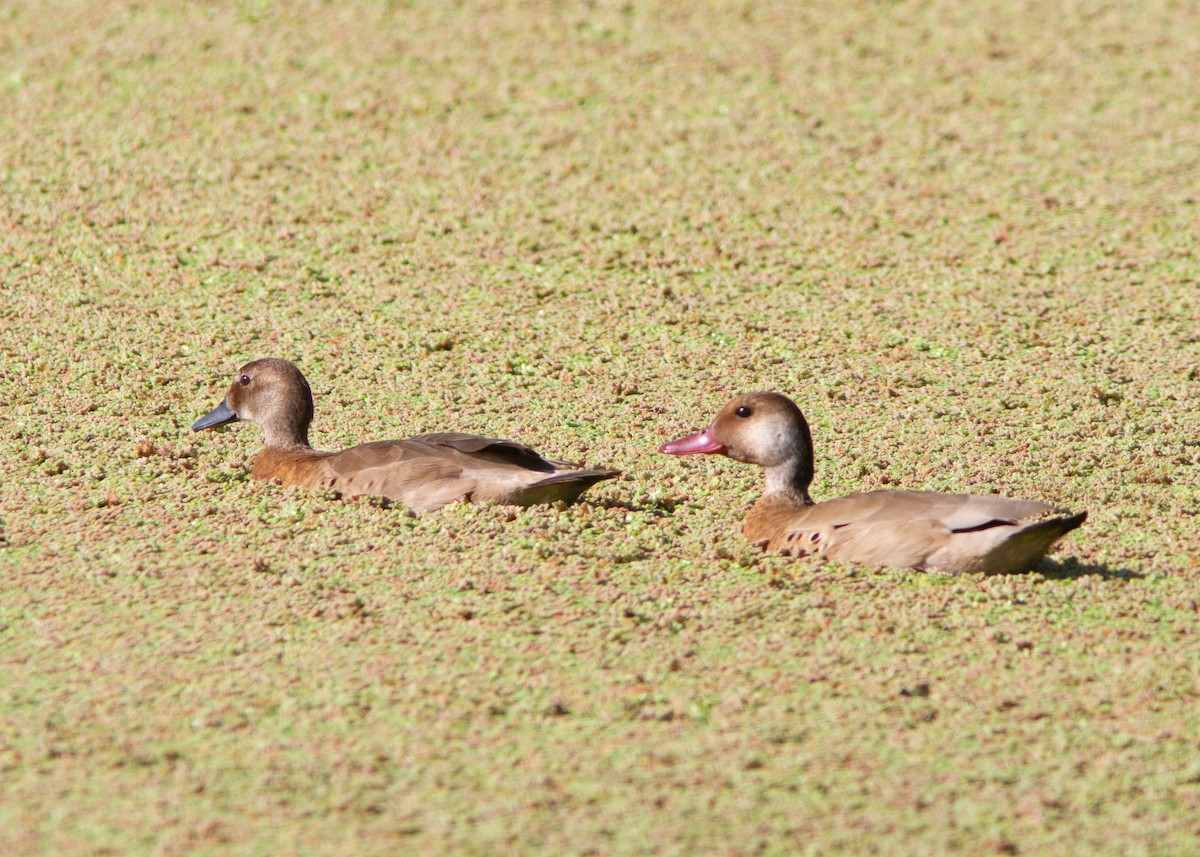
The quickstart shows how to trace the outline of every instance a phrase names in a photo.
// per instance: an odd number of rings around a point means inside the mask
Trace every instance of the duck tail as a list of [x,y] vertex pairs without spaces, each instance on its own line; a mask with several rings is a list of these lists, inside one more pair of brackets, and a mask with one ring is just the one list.
[[589,469],[555,473],[526,486],[512,502],[521,505],[528,505],[558,501],[573,502],[594,484],[620,475],[621,471],[613,469]]
[[[1082,525],[1089,514],[1084,511],[1073,515],[1047,519],[1026,526],[996,546],[988,559],[995,561],[994,572],[1023,571],[1033,568],[1059,538]],[[993,569],[985,568],[984,573],[992,573]]]

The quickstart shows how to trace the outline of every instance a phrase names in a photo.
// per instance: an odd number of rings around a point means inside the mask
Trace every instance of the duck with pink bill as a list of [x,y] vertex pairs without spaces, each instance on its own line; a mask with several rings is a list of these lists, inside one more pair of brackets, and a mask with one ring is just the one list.
[[739,394],[722,407],[711,424],[699,432],[661,446],[659,451],[670,455],[719,454],[765,469],[766,490],[749,512],[742,531],[749,540],[768,550],[792,556],[816,556],[831,560],[877,567],[908,567],[950,574],[1023,572],[1032,569],[1060,537],[1084,523],[1088,513],[1070,514],[1040,501],[919,491],[877,491],[855,494],[817,503],[808,495],[814,472],[813,446],[809,427],[800,409],[787,396],[769,391]]

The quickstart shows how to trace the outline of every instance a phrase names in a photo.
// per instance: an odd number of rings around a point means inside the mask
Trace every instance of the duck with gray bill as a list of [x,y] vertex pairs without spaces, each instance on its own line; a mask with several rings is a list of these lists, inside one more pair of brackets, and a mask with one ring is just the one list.
[[814,472],[811,432],[802,412],[789,398],[778,393],[756,392],[736,396],[720,410],[711,424],[701,431],[661,446],[659,451],[670,455],[719,454],[764,468],[767,487],[748,515],[743,528],[746,538],[766,549],[793,556],[812,556],[876,567],[890,566],[934,570],[947,574],[1020,572],[1030,570],[1062,535],[1082,525],[1088,513],[1066,514],[1050,504],[1029,500],[916,491],[871,491],[817,503],[808,495]]
[[191,426],[196,432],[238,421],[254,422],[264,431],[264,447],[253,459],[252,476],[317,491],[335,491],[342,497],[375,496],[393,500],[420,514],[456,501],[491,502],[522,505],[575,500],[594,483],[620,475],[616,469],[585,469],[567,462],[544,458],[528,446],[514,441],[454,432],[423,434],[407,439],[367,443],[338,452],[319,452],[310,446],[307,434],[315,412],[309,382],[293,363],[273,357],[249,362],[238,370],[223,402]]

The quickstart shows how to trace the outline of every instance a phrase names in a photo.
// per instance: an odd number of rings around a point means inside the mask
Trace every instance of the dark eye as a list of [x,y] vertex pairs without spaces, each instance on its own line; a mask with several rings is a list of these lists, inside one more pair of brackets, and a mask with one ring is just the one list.
[[247,374],[242,374],[238,379],[238,383],[243,386],[248,385],[251,381],[251,377]]
[[734,413],[737,417],[744,418],[751,416],[753,412],[751,408],[748,406],[743,405],[736,408]]

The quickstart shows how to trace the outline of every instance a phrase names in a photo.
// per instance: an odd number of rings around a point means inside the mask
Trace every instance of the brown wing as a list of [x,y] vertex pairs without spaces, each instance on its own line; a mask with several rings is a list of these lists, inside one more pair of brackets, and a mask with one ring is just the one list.
[[464,476],[475,483],[471,499],[523,505],[560,501],[573,502],[594,483],[619,475],[619,471],[608,469],[581,469],[574,463],[545,458],[528,446],[515,441],[461,433],[438,433],[421,435],[411,440],[435,445],[462,467]]
[[441,447],[485,460],[490,460],[544,473],[553,473],[560,466],[571,466],[567,463],[548,460],[526,445],[514,441],[464,433],[444,432],[419,435],[409,440]]
[[461,464],[443,453],[438,446],[412,440],[374,442],[351,448],[328,457],[323,462],[326,475],[325,487],[341,492],[345,497],[366,496],[384,497],[402,503],[418,513],[439,508],[456,500],[469,498],[475,487],[474,481],[465,475]]
[[575,499],[594,482],[617,475],[617,471],[605,470],[579,471],[560,469],[559,463],[547,460],[525,445],[516,442],[459,433],[425,434],[405,440],[369,443],[332,455],[323,462],[328,474],[325,486],[349,496],[366,495],[387,497],[407,505],[418,513],[432,510],[459,499],[525,504]]

